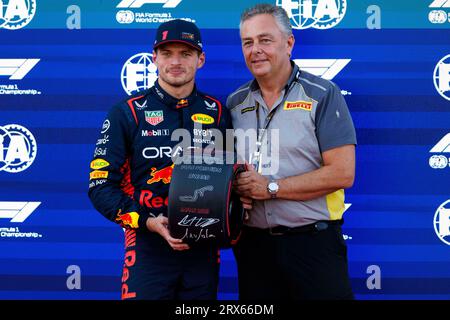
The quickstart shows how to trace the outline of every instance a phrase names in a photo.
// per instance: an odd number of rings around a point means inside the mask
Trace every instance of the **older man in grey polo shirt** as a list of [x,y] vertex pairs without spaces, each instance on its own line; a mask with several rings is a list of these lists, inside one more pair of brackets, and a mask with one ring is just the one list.
[[333,83],[300,70],[290,59],[294,38],[287,14],[282,8],[267,4],[260,4],[246,10],[241,17],[240,31],[245,62],[255,79],[243,85],[228,97],[227,106],[231,112],[234,127],[237,131],[237,149],[249,163],[248,171],[241,174],[235,186],[249,209],[249,216],[241,238],[234,250],[238,267],[240,299],[352,299],[353,295],[348,274],[347,251],[341,232],[342,217],[344,210],[344,189],[352,186],[354,177],[356,135],[350,114],[339,88]]

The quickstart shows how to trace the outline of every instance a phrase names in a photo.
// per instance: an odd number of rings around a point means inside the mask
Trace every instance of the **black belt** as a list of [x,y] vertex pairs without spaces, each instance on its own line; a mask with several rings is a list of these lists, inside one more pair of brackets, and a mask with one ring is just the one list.
[[270,228],[263,229],[245,226],[245,230],[250,231],[263,233],[271,235],[283,235],[288,234],[303,233],[318,232],[326,230],[330,225],[343,225],[343,219],[338,220],[322,220],[315,222],[315,223],[297,227],[278,226]]

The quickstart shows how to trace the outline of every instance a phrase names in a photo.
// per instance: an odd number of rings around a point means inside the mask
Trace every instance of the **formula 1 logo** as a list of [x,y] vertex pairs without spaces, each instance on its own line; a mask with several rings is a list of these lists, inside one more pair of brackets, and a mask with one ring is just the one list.
[[[0,77],[7,76],[9,80],[22,80],[36,65],[41,59],[0,59]],[[5,84],[0,84],[0,95],[34,95],[41,94],[40,90],[32,89],[24,89],[19,87],[18,83],[9,83]],[[1,5],[1,0],[0,1],[0,7]]]
[[42,202],[0,202],[0,218],[4,218],[11,219],[10,222],[22,223],[32,214],[41,203]]
[[26,26],[33,18],[35,14],[36,10],[36,0],[0,0],[0,28],[12,30],[20,29]]
[[[146,4],[165,4],[161,7],[170,9],[177,7],[182,0],[122,0],[117,6],[117,8],[124,8],[137,9],[141,7]],[[118,23],[125,24],[130,24],[134,22],[142,23],[148,22],[145,13],[137,12],[136,14],[130,10],[119,10],[116,15],[116,19]]]
[[153,64],[151,54],[147,53],[140,53],[133,56],[127,60],[122,69],[121,76],[121,80],[123,88],[128,95],[131,95],[140,91],[145,90],[152,87],[157,78],[157,68],[155,64]]
[[300,69],[310,73],[328,80],[332,80],[352,59],[294,59],[294,61]]
[[41,59],[0,59],[0,76],[9,76],[9,80],[22,80]]
[[332,28],[338,24],[342,20],[345,15],[347,6],[346,0],[300,0],[296,1],[290,0],[277,0],[275,5],[282,7],[287,13],[290,19],[292,27],[295,29],[306,29],[310,28],[321,29],[327,29]]
[[450,200],[447,201],[440,205],[438,209],[436,210],[433,222],[434,224],[434,229],[436,234],[441,241],[450,246]]
[[25,170],[32,164],[36,157],[37,151],[37,146],[36,141],[33,135],[29,130],[22,126],[13,124],[0,127],[0,171],[5,171],[11,173],[17,173]]
[[447,133],[430,151],[430,153],[435,153],[429,159],[429,164],[431,168],[436,169],[444,169],[448,167],[450,162],[450,158],[447,158],[447,156],[442,154],[443,153],[450,153],[450,133]]
[[[116,19],[119,24],[150,24],[157,25],[173,19],[181,19],[193,22],[195,23],[195,20],[189,17],[179,16],[176,8],[183,0],[122,0],[116,7],[119,9],[116,14]],[[144,6],[151,3],[154,6]],[[155,12],[156,9],[159,12]]]
[[434,0],[429,6],[429,8],[435,9],[430,11],[428,17],[430,22],[434,24],[442,24],[448,22],[446,21],[450,22],[450,0]]
[[139,8],[146,4],[165,4],[161,7],[166,8],[174,8],[178,6],[182,1],[183,0],[122,0],[117,6],[117,8]]
[[434,70],[433,78],[435,87],[439,94],[445,99],[450,101],[450,54],[447,55],[439,61]]

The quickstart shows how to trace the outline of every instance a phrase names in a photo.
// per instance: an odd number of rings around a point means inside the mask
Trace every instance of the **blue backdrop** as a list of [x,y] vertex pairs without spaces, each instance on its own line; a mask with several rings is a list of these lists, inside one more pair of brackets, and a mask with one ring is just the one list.
[[[259,1],[241,1],[159,0],[134,8],[132,1],[3,0],[0,12],[0,299],[119,299],[123,258],[123,230],[94,210],[87,196],[90,163],[99,131],[108,109],[127,96],[125,89],[134,79],[121,77],[125,63],[136,54],[150,52],[159,18],[191,18],[201,27],[207,64],[198,73],[198,88],[225,100],[229,93],[251,78],[242,57],[238,28],[240,11]],[[356,179],[353,187],[347,191],[344,231],[348,247],[350,273],[356,297],[360,299],[450,299],[450,293],[450,158],[450,56],[450,1],[333,0],[342,21],[332,15],[308,19],[294,14],[292,22],[305,28],[294,30],[296,41],[293,57],[304,67],[337,83],[343,91],[355,124],[358,138]],[[222,250],[219,299],[237,299],[236,262],[230,250]],[[82,274],[80,284],[71,287],[73,272]],[[314,0],[312,9],[317,11],[324,0]],[[275,1],[280,4],[295,3],[299,9],[299,1]]]

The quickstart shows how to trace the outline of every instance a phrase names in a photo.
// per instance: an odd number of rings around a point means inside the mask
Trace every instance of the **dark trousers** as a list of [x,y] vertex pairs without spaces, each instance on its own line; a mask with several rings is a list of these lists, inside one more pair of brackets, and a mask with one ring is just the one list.
[[238,243],[233,249],[237,263],[239,284],[239,300],[315,300],[354,299],[348,273],[347,248],[343,238],[340,225],[329,225],[325,230],[296,233],[286,233],[282,235],[272,235],[268,232],[260,229],[245,227]]
[[160,235],[155,233],[127,230],[125,234],[125,255],[122,279],[122,299],[169,300],[217,300],[217,294],[219,278],[219,249],[212,246],[191,246],[191,249],[184,251],[174,251]]

